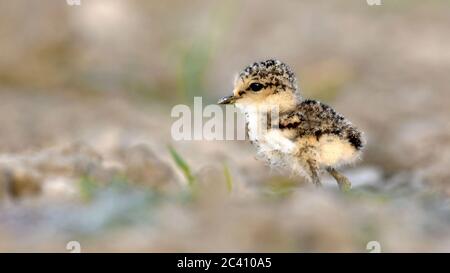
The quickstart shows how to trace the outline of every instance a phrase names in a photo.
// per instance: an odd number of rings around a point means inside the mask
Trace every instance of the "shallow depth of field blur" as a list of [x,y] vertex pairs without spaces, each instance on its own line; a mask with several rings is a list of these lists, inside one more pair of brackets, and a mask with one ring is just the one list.
[[[180,1],[81,0],[81,6],[70,6],[63,0],[0,0],[0,252],[43,251],[67,252],[66,243],[78,240],[82,251],[134,252],[211,251],[303,252],[342,251],[368,252],[366,246],[369,241],[379,241],[383,252],[450,251],[450,3],[445,0],[382,0],[382,6],[369,6],[365,0],[263,1]],[[275,56],[288,63],[298,75],[303,97],[314,98],[331,105],[365,132],[368,142],[362,161],[343,169],[354,185],[352,192],[342,194],[328,174],[322,174],[325,189],[317,190],[289,174],[273,171],[256,159],[253,147],[247,141],[173,141],[169,131],[174,120],[169,113],[175,104],[193,104],[193,96],[202,96],[206,105],[231,92],[233,75],[249,63]]]

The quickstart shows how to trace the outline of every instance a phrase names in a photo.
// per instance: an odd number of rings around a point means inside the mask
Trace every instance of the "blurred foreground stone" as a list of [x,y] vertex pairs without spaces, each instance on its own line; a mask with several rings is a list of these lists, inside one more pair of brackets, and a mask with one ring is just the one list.
[[79,182],[83,179],[87,178],[91,179],[100,186],[109,184],[115,179],[124,179],[148,188],[160,190],[175,185],[174,177],[171,168],[158,159],[149,148],[143,145],[132,147],[125,152],[125,157],[123,158],[105,160],[89,146],[79,143],[75,143],[24,154],[9,155],[5,154],[0,157],[0,198],[22,199],[28,197],[36,197],[45,200],[55,198],[60,199],[71,198],[79,195],[80,187]]

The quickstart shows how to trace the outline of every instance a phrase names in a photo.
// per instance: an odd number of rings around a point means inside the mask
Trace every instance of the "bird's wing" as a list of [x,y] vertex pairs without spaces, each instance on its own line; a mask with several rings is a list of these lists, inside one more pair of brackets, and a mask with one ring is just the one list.
[[315,136],[318,138],[325,134],[329,134],[336,135],[340,137],[348,139],[350,143],[358,149],[362,148],[364,140],[363,140],[361,132],[340,114],[338,113],[331,107],[318,101],[312,100],[306,100],[301,102],[295,111],[280,117],[279,125],[280,129],[294,129],[297,133],[298,137],[309,135]]

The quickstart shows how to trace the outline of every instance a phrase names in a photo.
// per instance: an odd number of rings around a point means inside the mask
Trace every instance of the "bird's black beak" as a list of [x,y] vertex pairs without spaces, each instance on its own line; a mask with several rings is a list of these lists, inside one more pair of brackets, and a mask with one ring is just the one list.
[[220,99],[217,103],[220,104],[233,104],[236,100],[237,98],[233,95],[229,96],[227,96]]

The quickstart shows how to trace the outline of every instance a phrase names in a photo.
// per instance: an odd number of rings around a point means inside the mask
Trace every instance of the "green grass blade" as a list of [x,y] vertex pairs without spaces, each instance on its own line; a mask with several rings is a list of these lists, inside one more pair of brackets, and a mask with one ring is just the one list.
[[228,191],[229,192],[231,193],[233,188],[233,183],[230,171],[227,164],[225,162],[224,164],[224,173],[226,181],[226,183]]
[[98,189],[98,184],[95,180],[90,177],[86,176],[82,176],[84,177],[81,177],[79,183],[81,198],[86,201],[92,200],[95,194]]
[[172,146],[169,146],[169,150],[171,155],[177,166],[181,170],[185,177],[188,183],[189,187],[193,188],[195,185],[195,178],[192,174],[191,170],[189,166],[186,162]]

